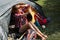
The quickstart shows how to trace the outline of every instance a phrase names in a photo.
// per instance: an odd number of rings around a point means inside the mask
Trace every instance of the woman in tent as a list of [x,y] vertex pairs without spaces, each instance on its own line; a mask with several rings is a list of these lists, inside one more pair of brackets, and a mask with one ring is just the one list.
[[[1,32],[0,32],[0,39],[2,39],[2,40],[7,40],[7,34],[8,34],[8,26],[10,21],[10,16],[11,16],[11,9],[13,5],[20,3],[20,2],[24,2],[24,3],[30,4],[31,6],[35,7],[36,5],[36,4],[27,0],[0,0],[0,27],[1,27],[1,29],[3,29],[3,31],[2,30],[0,30]],[[1,35],[1,34],[4,34],[4,35]],[[5,36],[4,36],[5,35]]]
[[[45,40],[46,37],[47,36],[42,33],[41,32],[38,28],[34,25],[35,21],[34,15],[37,13],[34,8],[27,4],[21,3],[20,3],[14,6],[13,7],[12,15],[14,16],[15,23],[15,27],[19,28],[19,32],[22,33],[28,29],[30,29],[30,28],[36,32],[36,34],[37,34],[43,39],[41,40]],[[32,16],[32,14],[33,14],[33,15]]]

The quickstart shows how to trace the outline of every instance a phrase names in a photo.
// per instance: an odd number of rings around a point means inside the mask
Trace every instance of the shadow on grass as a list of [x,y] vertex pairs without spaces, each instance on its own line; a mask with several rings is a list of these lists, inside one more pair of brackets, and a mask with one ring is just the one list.
[[50,35],[51,34],[58,32],[60,32],[60,0],[47,0],[45,1],[44,2],[44,7],[43,5],[44,12],[45,12],[47,17],[50,16],[51,18],[51,23],[49,23],[47,28],[46,29],[46,34]]

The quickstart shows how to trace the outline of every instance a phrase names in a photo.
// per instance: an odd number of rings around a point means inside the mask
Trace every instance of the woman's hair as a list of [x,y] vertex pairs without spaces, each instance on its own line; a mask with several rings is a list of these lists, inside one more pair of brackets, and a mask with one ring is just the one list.
[[19,3],[13,6],[11,11],[12,13],[16,13],[19,8],[20,7],[16,7],[16,6],[21,5],[25,5],[25,3]]
[[20,3],[18,4],[17,4],[12,7],[11,14],[11,19],[10,17],[11,21],[10,19],[10,25],[14,24],[12,25],[14,25],[15,21],[15,17],[12,15],[16,15],[14,14],[17,13],[18,7],[17,9],[16,5],[26,5],[24,3]]

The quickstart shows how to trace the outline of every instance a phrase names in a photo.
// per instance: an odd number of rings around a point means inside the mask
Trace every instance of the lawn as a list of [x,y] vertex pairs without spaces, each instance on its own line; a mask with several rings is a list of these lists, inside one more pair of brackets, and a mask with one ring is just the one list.
[[51,18],[51,22],[49,23],[47,29],[46,27],[45,32],[48,36],[48,39],[46,40],[60,40],[60,0],[38,0],[37,3],[41,5],[43,8],[43,10],[46,16]]

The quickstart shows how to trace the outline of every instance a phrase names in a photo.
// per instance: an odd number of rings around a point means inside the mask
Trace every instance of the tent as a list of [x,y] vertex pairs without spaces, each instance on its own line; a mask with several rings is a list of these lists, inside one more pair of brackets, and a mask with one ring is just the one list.
[[0,32],[1,30],[0,35],[0,40],[7,40],[8,27],[9,22],[10,20],[11,10],[12,6],[17,4],[21,2],[27,3],[33,6],[35,6],[35,4],[29,1],[25,0],[26,1],[22,0],[0,0]]

